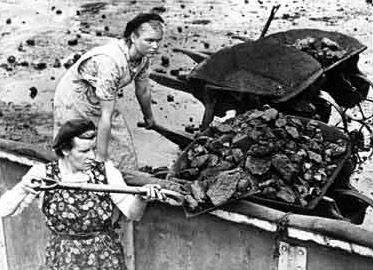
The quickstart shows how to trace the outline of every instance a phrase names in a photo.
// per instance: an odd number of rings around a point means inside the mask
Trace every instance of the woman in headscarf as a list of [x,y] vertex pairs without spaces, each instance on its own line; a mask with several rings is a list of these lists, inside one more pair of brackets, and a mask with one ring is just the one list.
[[132,138],[123,114],[114,117],[115,107],[119,97],[123,95],[123,88],[133,81],[135,82],[135,93],[141,108],[147,128],[151,128],[155,123],[151,107],[151,93],[149,85],[150,58],[158,53],[159,45],[163,37],[163,19],[157,14],[143,12],[127,23],[123,39],[113,41],[108,44],[94,48],[82,55],[76,63],[69,68],[59,81],[54,95],[54,135],[67,120],[79,118],[92,120],[98,127],[97,142],[97,158],[102,161],[106,160],[109,154],[119,169],[129,171],[137,168],[137,158]]
[[53,147],[58,157],[57,160],[44,164],[34,165],[26,174],[18,184],[4,194],[0,199],[0,217],[18,214],[36,198],[40,198],[40,206],[45,218],[46,225],[51,233],[49,237],[46,252],[44,269],[58,270],[93,269],[107,270],[118,269],[122,270],[126,269],[122,247],[114,230],[112,220],[113,210],[115,206],[130,220],[140,220],[148,200],[163,199],[164,195],[160,192],[160,187],[156,185],[145,185],[146,195],[132,195],[119,193],[96,192],[80,190],[50,189],[40,192],[37,188],[40,184],[40,180],[44,178],[50,178],[58,182],[105,184],[127,187],[120,172],[108,161],[104,163],[95,161],[96,137],[96,130],[93,122],[83,119],[74,119],[66,122],[59,130],[55,138]]

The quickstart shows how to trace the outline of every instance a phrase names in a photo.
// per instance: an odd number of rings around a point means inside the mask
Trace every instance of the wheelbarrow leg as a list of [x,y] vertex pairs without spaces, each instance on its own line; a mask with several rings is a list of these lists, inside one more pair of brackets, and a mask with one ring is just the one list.
[[330,195],[336,202],[342,214],[346,218],[348,218],[351,223],[359,225],[363,223],[366,214],[366,210],[368,206],[373,207],[373,200],[354,189],[337,189],[332,191]]
[[158,72],[151,72],[149,76],[150,78],[151,79],[160,84],[164,86],[188,93],[193,93],[193,90],[186,81],[177,78],[173,78],[169,76],[162,74]]
[[215,113],[215,106],[217,101],[216,97],[209,87],[207,84],[204,89],[204,101],[205,109],[201,125],[201,129],[204,130],[209,127],[209,125],[213,120]]

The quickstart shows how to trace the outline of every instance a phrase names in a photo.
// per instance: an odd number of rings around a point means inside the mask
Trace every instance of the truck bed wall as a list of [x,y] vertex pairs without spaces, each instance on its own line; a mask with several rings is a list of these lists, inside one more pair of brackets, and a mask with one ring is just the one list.
[[[210,214],[206,214],[192,218],[186,219],[182,208],[156,203],[148,206],[143,218],[139,223],[135,223],[135,258],[136,269],[147,270],[163,270],[167,269],[178,270],[201,270],[270,269],[278,269],[278,257],[274,256],[276,249],[276,233],[265,231],[255,227],[223,220]],[[37,269],[44,259],[44,250],[48,232],[36,201],[20,215],[15,217],[8,217],[3,219],[3,231],[5,238],[5,247],[0,248],[0,252],[6,252],[8,270],[32,270]],[[355,270],[373,269],[373,259],[349,253],[333,248],[323,247],[312,242],[298,241],[291,239],[281,239],[289,243],[307,248],[307,270],[331,269],[346,270]],[[1,193],[15,185],[30,167],[4,159],[0,159],[0,187]],[[1,264],[0,270],[5,269]]]
[[[240,270],[244,269],[251,270],[267,270],[278,269],[278,257],[274,256],[276,248],[276,234],[255,228],[255,227],[223,220],[208,214],[186,219],[182,209],[162,204],[154,204],[148,208],[142,220],[135,227],[136,269],[147,269],[160,270],[165,269],[192,270]],[[307,270],[363,270],[373,269],[373,259],[352,254],[339,250],[320,246],[312,242],[302,242],[291,239],[281,240],[307,249]]]

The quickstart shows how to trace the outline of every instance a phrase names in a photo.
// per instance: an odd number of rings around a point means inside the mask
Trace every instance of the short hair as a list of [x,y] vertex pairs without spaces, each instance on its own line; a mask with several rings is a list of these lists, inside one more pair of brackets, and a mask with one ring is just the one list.
[[58,157],[64,157],[62,150],[71,150],[73,147],[73,139],[76,137],[84,139],[92,139],[96,137],[96,133],[92,132],[87,134],[88,131],[96,131],[95,124],[91,120],[83,119],[73,119],[64,123],[59,130],[55,138],[53,145],[53,149]]
[[154,21],[160,23],[164,23],[164,21],[162,17],[158,14],[154,13],[141,13],[135,17],[130,21],[127,24],[124,33],[124,37],[125,39],[129,39],[130,35],[134,32],[136,32],[141,25],[145,23]]

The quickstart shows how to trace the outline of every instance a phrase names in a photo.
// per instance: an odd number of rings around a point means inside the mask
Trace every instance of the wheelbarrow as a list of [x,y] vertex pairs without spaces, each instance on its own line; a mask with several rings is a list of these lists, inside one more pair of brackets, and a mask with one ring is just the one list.
[[[330,32],[317,29],[294,29],[265,36],[262,34],[259,40],[255,41],[240,37],[245,42],[231,47],[224,48],[216,52],[206,51],[193,51],[182,48],[175,48],[174,51],[181,52],[193,59],[197,64],[189,74],[174,77],[155,72],[151,73],[150,77],[160,84],[189,93],[202,102],[205,108],[201,126],[202,130],[208,127],[214,116],[222,117],[227,110],[236,110],[238,114],[265,104],[269,104],[288,114],[320,119],[327,123],[331,113],[331,107],[320,94],[320,90],[326,90],[341,108],[348,119],[355,121],[360,125],[357,132],[361,135],[365,129],[372,133],[367,123],[372,119],[373,115],[366,115],[362,108],[362,102],[372,102],[367,96],[368,90],[373,84],[357,67],[359,56],[367,47],[354,38],[338,32]],[[319,47],[324,46],[326,38],[334,44],[328,46],[339,46],[339,56],[324,61],[309,50],[302,50],[296,45],[298,40],[314,40],[312,46]],[[347,110],[356,106],[358,107],[357,113],[362,114],[357,118]]]
[[192,94],[195,98],[202,102],[205,108],[201,126],[202,130],[207,128],[214,116],[223,117],[228,110],[236,110],[238,114],[245,112],[250,109],[256,108],[266,104],[276,107],[281,106],[285,109],[295,107],[286,105],[291,99],[291,104],[297,104],[292,100],[321,79],[323,72],[321,65],[314,58],[296,49],[267,40],[262,39],[255,42],[247,42],[224,48],[197,64],[189,74],[175,78],[161,73],[154,72],[150,74],[150,78],[163,85]]

